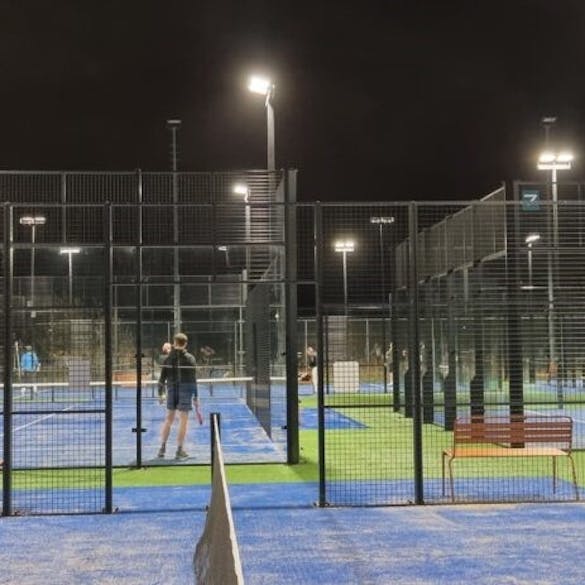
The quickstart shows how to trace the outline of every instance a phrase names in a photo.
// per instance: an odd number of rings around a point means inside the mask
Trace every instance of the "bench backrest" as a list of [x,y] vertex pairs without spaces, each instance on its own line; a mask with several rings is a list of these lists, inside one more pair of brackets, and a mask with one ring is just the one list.
[[571,450],[573,422],[572,417],[562,416],[525,415],[512,418],[491,416],[472,418],[456,418],[454,426],[454,445],[474,443],[492,443],[508,445],[533,444],[542,444],[553,445],[561,449]]

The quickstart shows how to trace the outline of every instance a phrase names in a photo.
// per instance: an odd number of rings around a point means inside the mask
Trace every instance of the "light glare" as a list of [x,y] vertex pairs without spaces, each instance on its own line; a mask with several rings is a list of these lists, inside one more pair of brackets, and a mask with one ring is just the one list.
[[235,194],[247,196],[249,192],[248,187],[244,184],[240,183],[233,185],[233,191]]
[[354,252],[355,248],[355,242],[352,240],[337,240],[334,244],[335,252]]
[[390,224],[394,223],[395,219],[393,216],[374,216],[370,217],[370,223],[375,224]]
[[249,80],[248,87],[249,91],[259,94],[263,95],[267,95],[270,91],[272,85],[271,81],[267,78],[258,76],[251,76]]
[[554,153],[550,152],[543,152],[539,157],[539,162],[542,163],[551,163],[555,161],[556,157]]
[[24,216],[19,219],[19,223],[22,225],[33,226],[40,225],[44,225],[46,222],[46,216]]
[[568,152],[561,152],[557,157],[557,161],[562,163],[566,163],[571,162],[575,159],[572,153]]
[[540,234],[536,233],[532,233],[527,235],[525,239],[525,243],[530,244],[531,244],[537,241],[541,238]]

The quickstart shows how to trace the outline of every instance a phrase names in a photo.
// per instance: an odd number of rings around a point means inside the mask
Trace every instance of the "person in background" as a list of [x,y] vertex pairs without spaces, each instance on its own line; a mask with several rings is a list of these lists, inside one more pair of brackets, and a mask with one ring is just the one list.
[[[31,392],[36,393],[36,388],[34,384],[36,379],[36,375],[40,368],[40,362],[36,353],[33,349],[31,345],[26,345],[25,350],[22,354],[20,360],[20,366],[23,382],[30,385]],[[21,389],[22,394],[25,394],[26,390],[26,386]]]
[[317,356],[317,350],[313,345],[309,344],[306,351],[307,359],[307,365],[310,371],[311,375],[311,380],[314,394],[318,389],[318,379]]
[[161,445],[158,452],[158,458],[164,458],[166,450],[166,445],[177,411],[179,412],[179,426],[177,434],[177,446],[175,459],[180,460],[189,456],[183,448],[188,426],[189,413],[194,408],[199,424],[203,423],[198,397],[196,373],[196,361],[194,356],[187,351],[188,337],[182,333],[177,333],[174,338],[174,344],[163,364],[158,382],[159,390],[166,385],[167,389],[166,398],[166,416],[161,428]]
[[[165,342],[162,346],[158,361],[162,370],[162,366],[165,360],[169,354],[172,348],[172,344],[169,342]],[[158,396],[159,404],[164,404],[166,399],[165,387],[158,384]]]
[[212,347],[208,345],[205,345],[200,348],[201,362],[205,366],[204,371],[204,376],[209,377],[213,377],[213,359],[216,353]]

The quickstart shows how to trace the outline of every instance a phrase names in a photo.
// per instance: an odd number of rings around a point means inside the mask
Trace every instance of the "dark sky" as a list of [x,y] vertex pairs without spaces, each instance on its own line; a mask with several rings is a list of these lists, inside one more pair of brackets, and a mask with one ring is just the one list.
[[[262,98],[246,92],[247,73],[257,69],[272,75],[278,88],[275,98],[277,166],[298,168],[300,200],[471,199],[491,191],[505,178],[535,178],[534,160],[543,138],[540,117],[552,114],[559,116],[554,136],[581,154],[585,143],[585,2],[581,0],[437,0],[335,1],[223,0],[203,1],[95,0],[48,1],[2,0],[0,22],[1,169],[167,170],[169,166],[169,136],[164,120],[177,116],[184,121],[179,137],[181,169],[200,171],[265,167],[265,115]],[[566,178],[582,178],[581,161]]]

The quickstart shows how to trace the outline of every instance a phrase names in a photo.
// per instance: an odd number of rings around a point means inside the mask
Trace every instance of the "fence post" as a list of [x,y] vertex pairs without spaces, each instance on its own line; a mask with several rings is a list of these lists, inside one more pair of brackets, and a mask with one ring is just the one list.
[[521,326],[519,312],[519,304],[520,284],[518,272],[520,235],[519,230],[519,210],[517,193],[518,185],[506,184],[506,237],[508,256],[507,288],[508,300],[507,304],[508,312],[508,338],[507,355],[509,382],[510,416],[522,416],[524,412],[523,377],[523,355]]
[[325,373],[323,313],[322,300],[323,269],[322,254],[323,249],[322,216],[322,208],[320,202],[316,202],[314,209],[314,262],[316,279],[315,294],[316,321],[317,365],[318,379],[317,383],[318,413],[318,454],[319,476],[319,493],[318,506],[327,506],[326,495],[325,436],[325,414],[324,385]]
[[472,226],[473,264],[472,297],[473,301],[472,309],[474,328],[473,332],[475,361],[475,368],[474,375],[470,382],[470,411],[473,418],[485,416],[484,357],[483,344],[484,340],[483,327],[482,293],[483,281],[483,266],[480,247],[479,230],[478,204],[474,203],[472,207]]
[[105,466],[105,513],[112,513],[113,509],[112,496],[112,467],[113,463],[112,450],[112,426],[113,422],[112,385],[112,345],[111,341],[112,329],[112,274],[113,266],[112,233],[112,211],[110,202],[105,202],[103,212],[105,247],[104,278],[104,330],[105,338],[104,342],[105,360]]
[[141,169],[137,169],[136,173],[137,185],[137,212],[138,228],[136,232],[137,238],[136,245],[136,318],[136,360],[135,364],[136,368],[136,466],[139,469],[142,465],[142,434],[145,430],[142,425],[142,362],[143,358],[142,343],[142,282],[143,278],[142,269],[142,202],[143,186]]
[[412,408],[413,426],[413,444],[415,495],[415,504],[424,504],[423,483],[422,429],[421,408],[420,344],[418,290],[417,244],[418,240],[418,210],[416,202],[412,202],[409,206],[409,306],[409,369],[411,396],[411,401],[406,401],[406,409]]
[[2,516],[9,516],[12,512],[12,386],[12,315],[11,311],[12,297],[12,284],[13,258],[12,241],[13,237],[12,228],[12,205],[6,201],[3,208],[4,222],[3,255],[2,253],[4,285],[3,289],[4,301],[3,305],[4,311],[4,338],[3,413],[3,450],[2,477],[3,493]]
[[299,462],[300,449],[299,440],[299,413],[297,339],[297,242],[296,215],[297,211],[296,202],[296,171],[286,171],[284,176],[285,184],[285,207],[284,211],[285,225],[285,329],[286,342],[285,347],[286,379],[287,461],[291,465]]

